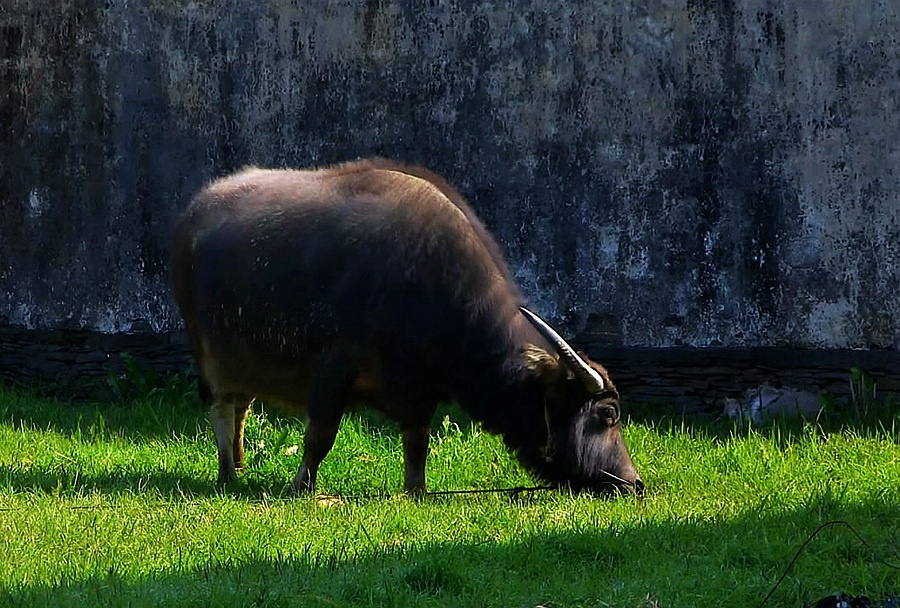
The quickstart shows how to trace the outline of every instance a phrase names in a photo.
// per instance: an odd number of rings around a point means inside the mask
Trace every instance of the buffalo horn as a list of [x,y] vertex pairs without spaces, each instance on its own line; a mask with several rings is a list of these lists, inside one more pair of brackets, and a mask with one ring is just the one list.
[[536,314],[524,307],[520,307],[521,312],[538,331],[546,339],[556,348],[560,356],[590,393],[599,393],[605,389],[605,383],[603,377],[580,357],[574,349],[550,326]]

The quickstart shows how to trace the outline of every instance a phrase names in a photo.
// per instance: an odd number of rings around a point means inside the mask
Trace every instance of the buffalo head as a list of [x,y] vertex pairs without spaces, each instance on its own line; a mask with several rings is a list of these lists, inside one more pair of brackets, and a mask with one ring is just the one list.
[[644,485],[632,461],[621,432],[619,396],[605,369],[581,356],[549,325],[528,309],[520,308],[521,312],[556,351],[555,355],[534,346],[527,346],[521,354],[521,371],[541,385],[546,436],[546,443],[530,453],[520,452],[520,456],[538,475],[553,483],[580,491],[585,490],[600,493],[619,492],[643,495]]

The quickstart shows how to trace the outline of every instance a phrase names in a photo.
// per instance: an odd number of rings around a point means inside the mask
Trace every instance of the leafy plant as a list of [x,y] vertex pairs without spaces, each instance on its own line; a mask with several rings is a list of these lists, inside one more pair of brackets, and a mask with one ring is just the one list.
[[192,399],[197,393],[196,382],[190,372],[173,373],[163,374],[143,365],[136,357],[128,353],[121,353],[122,369],[117,372],[112,371],[107,374],[106,385],[112,400],[121,403],[141,399],[159,399],[168,401]]
[[849,385],[850,389],[850,396],[849,409],[854,423],[863,426],[874,424],[890,429],[900,413],[896,407],[895,401],[896,397],[893,393],[879,394],[876,383],[873,377],[858,367],[853,367],[850,371]]
[[877,401],[877,388],[874,379],[868,374],[858,367],[853,367],[850,371],[850,381],[851,403],[852,411],[858,423],[868,418],[870,411],[874,409]]

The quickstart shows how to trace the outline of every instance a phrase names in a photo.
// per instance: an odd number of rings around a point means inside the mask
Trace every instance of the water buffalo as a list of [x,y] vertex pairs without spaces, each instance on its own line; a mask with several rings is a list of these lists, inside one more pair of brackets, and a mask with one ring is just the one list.
[[643,492],[643,485],[621,436],[618,394],[605,369],[576,353],[555,331],[526,308],[497,245],[461,195],[438,175],[376,158],[315,170],[267,170],[251,167],[209,184],[194,197],[177,224],[172,262],[174,294],[184,320],[201,377],[201,395],[209,404],[217,442],[220,484],[234,479],[243,465],[243,428],[249,405],[256,397],[282,404],[288,414],[306,413],[307,421],[302,460],[293,483],[298,490],[315,490],[317,467],[331,449],[344,411],[355,404],[368,404],[399,423],[402,430],[406,492],[424,492],[430,421],[439,402],[455,402],[489,431],[498,433],[527,467],[549,483],[577,490]]

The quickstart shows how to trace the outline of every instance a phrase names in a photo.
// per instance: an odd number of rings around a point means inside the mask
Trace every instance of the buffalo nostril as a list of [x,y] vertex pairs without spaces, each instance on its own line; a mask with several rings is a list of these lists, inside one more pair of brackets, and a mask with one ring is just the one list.
[[634,482],[634,488],[635,494],[639,497],[643,497],[645,490],[645,486],[640,478],[636,478]]

